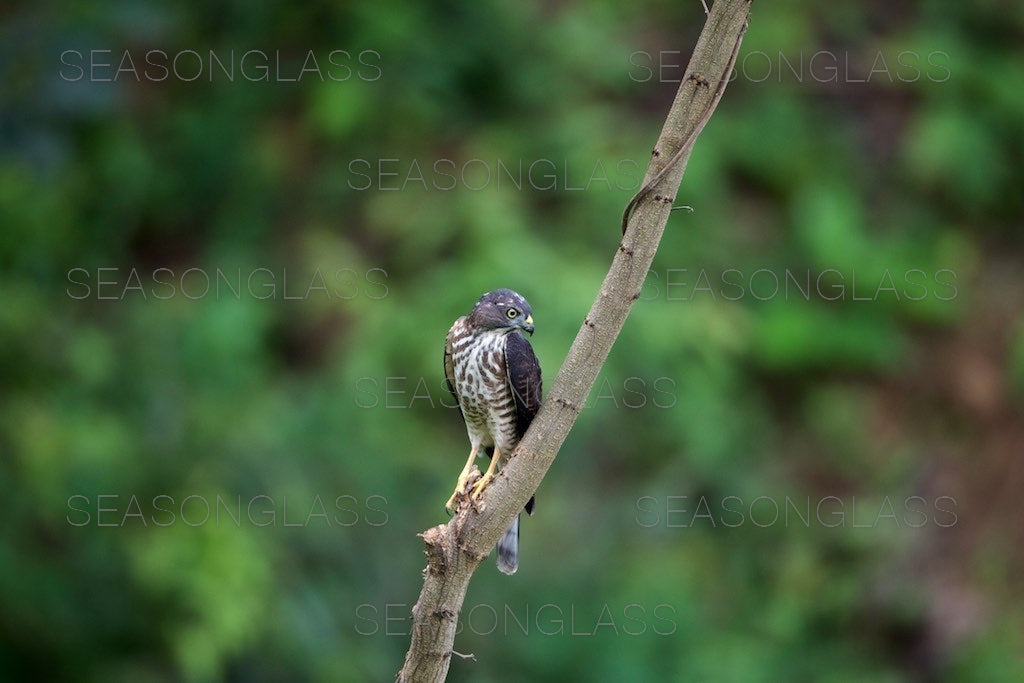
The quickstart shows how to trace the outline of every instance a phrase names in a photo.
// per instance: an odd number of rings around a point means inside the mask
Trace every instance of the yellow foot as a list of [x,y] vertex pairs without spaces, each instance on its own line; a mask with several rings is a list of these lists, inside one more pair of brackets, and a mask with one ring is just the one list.
[[501,456],[496,447],[491,458],[490,464],[483,476],[476,484],[473,489],[470,497],[475,502],[479,497],[485,488],[494,477],[496,472],[498,463]]
[[470,496],[473,501],[476,501],[482,493],[484,489],[494,477],[494,475],[490,468],[487,472],[474,486]]
[[458,478],[457,485],[451,496],[448,500],[445,505],[446,510],[450,513],[454,513],[457,508],[457,499],[463,496],[465,496],[469,482],[480,476],[479,469],[473,466],[469,471],[463,474]]

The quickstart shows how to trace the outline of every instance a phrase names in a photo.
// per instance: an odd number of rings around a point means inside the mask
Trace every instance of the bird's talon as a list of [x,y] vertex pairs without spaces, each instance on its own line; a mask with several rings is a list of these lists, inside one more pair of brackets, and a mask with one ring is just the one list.
[[493,478],[493,475],[489,472],[476,483],[470,495],[471,499],[475,501],[479,498],[483,491]]
[[457,510],[458,506],[457,504],[459,500],[466,496],[470,483],[480,478],[480,470],[474,465],[469,472],[459,477],[456,487],[451,496],[445,504],[445,508],[450,514],[454,514]]

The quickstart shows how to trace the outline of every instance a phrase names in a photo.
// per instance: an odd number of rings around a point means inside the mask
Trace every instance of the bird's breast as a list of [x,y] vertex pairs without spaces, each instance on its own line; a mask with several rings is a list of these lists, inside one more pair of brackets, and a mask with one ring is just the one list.
[[452,351],[455,383],[463,414],[470,429],[480,430],[486,433],[500,449],[510,449],[509,440],[514,438],[515,406],[508,384],[504,353],[506,340],[503,334],[492,332],[462,335],[454,341]]

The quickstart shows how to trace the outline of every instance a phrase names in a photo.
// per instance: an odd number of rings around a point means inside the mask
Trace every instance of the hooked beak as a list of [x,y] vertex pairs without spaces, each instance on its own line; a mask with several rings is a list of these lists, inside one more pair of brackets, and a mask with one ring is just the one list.
[[528,315],[524,322],[523,326],[522,326],[525,331],[531,335],[532,335],[534,331],[534,327],[532,315]]

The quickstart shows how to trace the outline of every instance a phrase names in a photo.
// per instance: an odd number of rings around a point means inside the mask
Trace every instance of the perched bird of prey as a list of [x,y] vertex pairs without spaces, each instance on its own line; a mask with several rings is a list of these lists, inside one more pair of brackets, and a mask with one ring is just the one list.
[[[453,510],[459,496],[465,494],[474,461],[482,447],[491,459],[488,469],[469,495],[474,501],[492,479],[497,468],[503,466],[535,416],[541,404],[541,368],[531,346],[521,332],[534,333],[531,306],[520,294],[508,289],[499,289],[482,295],[468,316],[459,317],[448,332],[444,356],[444,367],[448,387],[458,404],[467,428],[471,450],[454,492],[446,504],[446,509]],[[513,574],[518,568],[519,516],[497,544],[497,566],[505,574]],[[524,508],[532,515],[534,500],[533,496]]]

